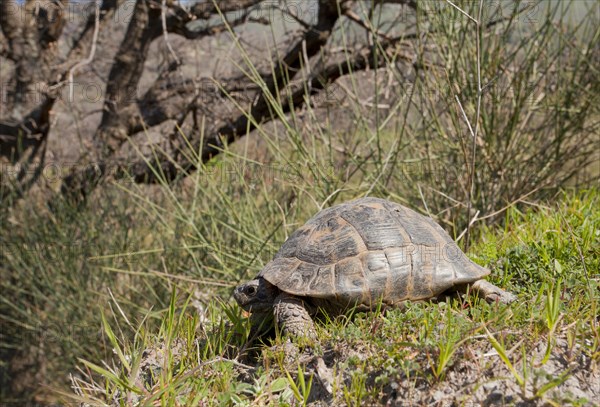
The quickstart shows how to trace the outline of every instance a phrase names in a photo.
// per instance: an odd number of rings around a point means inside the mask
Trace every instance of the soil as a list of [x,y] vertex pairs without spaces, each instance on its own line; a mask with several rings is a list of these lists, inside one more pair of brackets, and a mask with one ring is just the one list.
[[[413,371],[393,377],[374,367],[368,375],[367,384],[375,385],[377,377],[387,377],[388,383],[383,386],[383,391],[379,393],[380,399],[371,405],[402,406],[503,406],[507,405],[522,406],[570,405],[585,406],[598,406],[600,402],[600,366],[596,365],[577,346],[573,349],[569,348],[566,338],[558,337],[554,345],[552,353],[546,363],[541,364],[546,350],[546,342],[540,342],[532,358],[527,355],[528,361],[539,361],[538,365],[531,367],[524,389],[518,385],[517,381],[486,339],[476,343],[465,346],[454,355],[453,362],[447,369],[445,378],[439,382],[424,376],[423,372]],[[326,350],[325,364],[331,370],[352,356],[365,358],[369,351],[346,348],[340,353]],[[324,402],[338,405],[339,400],[323,393],[322,389],[316,387],[312,405],[317,406]],[[351,378],[351,371],[345,370],[335,379],[349,385]],[[419,366],[427,366],[427,358],[425,354],[418,354],[415,360]],[[517,372],[522,375],[523,371],[522,361],[513,361]],[[562,376],[565,380],[553,387],[548,384],[557,380]],[[511,354],[510,358],[515,359],[518,355]],[[543,391],[546,385],[550,386],[547,391]]]
[[[315,406],[347,405],[343,397],[342,385],[351,388],[353,371],[347,362],[351,358],[364,362],[363,371],[367,372],[364,389],[368,395],[361,405],[399,406],[435,406],[439,407],[462,406],[540,406],[567,405],[592,407],[600,405],[600,366],[594,365],[577,344],[571,349],[565,337],[556,337],[551,356],[542,364],[546,350],[546,342],[542,340],[531,355],[527,353],[527,364],[535,360],[536,365],[528,367],[525,387],[519,386],[515,378],[485,337],[471,341],[456,352],[445,372],[445,376],[437,381],[430,372],[421,370],[423,366],[428,366],[427,351],[412,353],[417,370],[400,370],[394,375],[370,363],[372,356],[378,349],[367,344],[351,346],[344,342],[326,343],[323,347],[323,357],[316,356],[306,349],[302,354],[287,351],[295,345],[282,346],[291,357],[286,359],[292,373],[298,362],[305,367],[306,380],[314,375],[308,405]],[[176,342],[167,353],[164,344],[145,351],[136,380],[138,386],[151,388],[153,379],[165,365],[164,357],[168,353],[177,361],[186,347],[180,342]],[[239,380],[254,383],[256,370],[268,357],[264,355],[249,367],[234,361],[239,373]],[[523,376],[523,363],[517,350],[509,355],[517,372]],[[128,403],[139,401],[139,395],[126,396]],[[113,405],[118,405],[124,395],[117,394]]]

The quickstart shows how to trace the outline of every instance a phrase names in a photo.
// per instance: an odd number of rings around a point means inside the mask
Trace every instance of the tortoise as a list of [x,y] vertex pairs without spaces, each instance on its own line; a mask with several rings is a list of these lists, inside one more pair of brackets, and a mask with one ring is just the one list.
[[317,339],[312,317],[320,313],[335,316],[355,307],[358,311],[372,310],[381,305],[396,306],[407,300],[427,300],[446,293],[474,291],[489,302],[511,303],[515,296],[482,279],[490,274],[489,270],[470,261],[447,233],[433,220],[399,204],[383,199],[368,197],[347,202],[322,210],[293,233],[283,244],[272,260],[260,272],[256,278],[237,287],[233,294],[240,307],[251,313],[251,324],[255,334],[257,325],[272,314],[279,329],[290,336]]

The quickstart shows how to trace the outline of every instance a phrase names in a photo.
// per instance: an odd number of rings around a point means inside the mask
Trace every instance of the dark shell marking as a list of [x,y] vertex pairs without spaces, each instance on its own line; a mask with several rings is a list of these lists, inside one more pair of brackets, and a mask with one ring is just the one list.
[[457,285],[476,281],[489,274],[489,270],[478,265],[469,260],[445,231],[431,219],[395,203],[377,198],[362,198],[322,210],[289,237],[270,263],[258,274],[283,291],[294,295],[317,299],[319,306],[329,310],[340,310],[353,305],[371,308],[381,300],[386,304],[393,305],[405,300],[417,300],[433,297]]

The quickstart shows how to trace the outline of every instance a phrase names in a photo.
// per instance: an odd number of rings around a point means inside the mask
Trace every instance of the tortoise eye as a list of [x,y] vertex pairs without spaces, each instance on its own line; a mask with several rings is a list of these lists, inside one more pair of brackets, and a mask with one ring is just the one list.
[[246,294],[252,296],[256,294],[256,287],[252,286],[250,286],[246,288]]

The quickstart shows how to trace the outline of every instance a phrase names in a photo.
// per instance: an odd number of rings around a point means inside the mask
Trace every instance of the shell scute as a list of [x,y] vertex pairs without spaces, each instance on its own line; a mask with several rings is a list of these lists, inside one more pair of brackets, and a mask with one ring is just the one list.
[[385,252],[390,268],[390,277],[389,286],[387,290],[386,302],[392,305],[408,299],[412,290],[412,262],[409,254],[401,248],[386,249]]
[[289,281],[283,281],[282,283],[286,291],[291,290],[299,295],[307,295],[312,293],[309,289],[312,282],[316,277],[319,268],[314,264],[304,262],[300,262],[299,266],[289,275]]
[[407,208],[404,208],[398,205],[393,205],[394,207],[391,212],[402,229],[406,231],[410,238],[410,242],[414,245],[435,246],[441,244],[446,243],[446,239],[440,239],[440,235],[436,231],[434,227],[428,222],[424,221],[426,218]]
[[374,202],[368,201],[368,202],[350,207],[339,215],[353,226],[364,242],[368,250],[382,250],[391,247],[397,247],[409,243],[399,232],[397,223],[387,209],[379,202]]
[[[295,255],[300,260],[320,265],[328,265],[333,264],[342,259],[357,255],[366,249],[363,242],[357,234],[353,226],[340,217],[331,212],[331,216],[323,217],[321,224],[311,225],[311,232],[305,240],[303,245],[299,246],[295,251]],[[287,255],[294,252],[293,248],[288,247],[287,241],[281,255]],[[291,242],[290,246],[297,243]]]
[[276,258],[281,257],[297,257],[298,250],[308,244],[308,240],[314,228],[312,225],[304,225],[292,233],[284,243],[279,250],[275,256]]
[[362,263],[358,257],[352,257],[339,261],[335,266],[335,297],[340,303],[349,304],[357,303],[359,304],[368,303],[369,293],[363,269]]
[[262,277],[268,280],[272,284],[278,287],[282,288],[285,283],[295,285],[301,284],[301,282],[292,282],[292,276],[299,278],[294,274],[301,263],[297,258],[286,258],[280,257],[274,259],[265,265],[265,266],[258,275],[258,277]]
[[366,281],[369,288],[369,290],[371,305],[376,305],[373,303],[385,298],[388,279],[390,278],[390,267],[386,256],[383,251],[369,251],[362,255],[362,263]]
[[333,280],[334,279],[335,267],[334,265],[327,265],[329,266],[318,267],[315,277],[310,283],[308,287],[309,292],[316,297],[322,298],[324,297],[326,298],[331,296],[335,290]]

